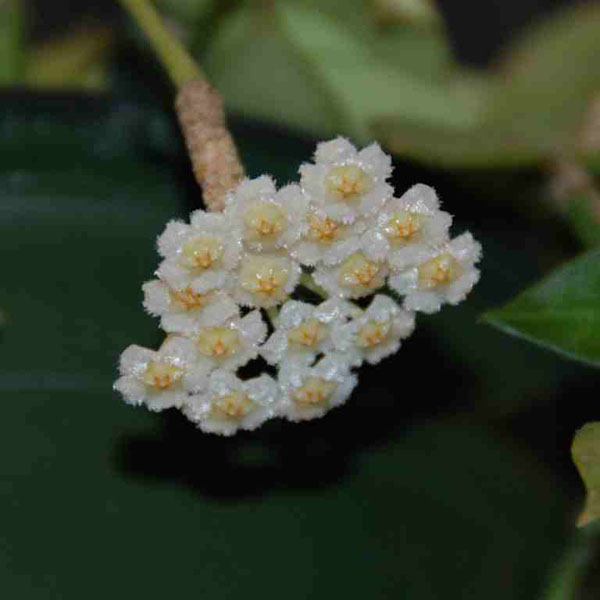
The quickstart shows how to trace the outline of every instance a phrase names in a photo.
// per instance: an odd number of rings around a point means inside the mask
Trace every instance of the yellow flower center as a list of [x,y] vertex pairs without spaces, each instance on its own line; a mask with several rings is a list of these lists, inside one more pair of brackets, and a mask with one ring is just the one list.
[[246,394],[235,391],[218,398],[213,402],[212,409],[213,415],[218,417],[230,419],[241,419],[254,409],[254,404]]
[[332,168],[327,175],[325,181],[325,186],[328,192],[337,200],[351,201],[357,199],[369,190],[372,186],[372,179],[362,168],[354,164],[349,164]]
[[162,390],[170,387],[184,376],[184,371],[182,368],[172,365],[159,362],[151,362],[147,366],[142,378],[144,383],[149,386]]
[[314,348],[322,341],[326,334],[326,327],[317,320],[315,319],[310,319],[289,331],[288,338],[289,342],[293,343],[305,348]]
[[419,280],[419,284],[422,289],[431,289],[441,285],[448,284],[458,276],[460,272],[460,267],[457,261],[452,255],[445,253],[431,259],[419,266],[418,270]]
[[186,311],[204,307],[209,303],[212,298],[211,292],[204,294],[195,293],[189,287],[184,290],[178,291],[171,290],[170,292],[172,301],[176,303],[180,308]]
[[321,217],[313,213],[308,216],[309,231],[308,229],[307,237],[312,241],[325,244],[330,243],[338,239],[343,229],[339,224],[327,217]]
[[348,257],[341,265],[338,275],[339,285],[359,291],[364,290],[364,291],[379,287],[383,284],[384,270],[382,264],[370,261],[366,258],[362,252],[357,252]]
[[385,321],[383,322],[371,320],[361,327],[358,332],[356,340],[357,346],[364,348],[369,348],[377,345],[383,342],[387,337],[391,328],[389,322]]
[[189,241],[183,246],[180,261],[185,267],[200,270],[205,270],[210,268],[222,257],[224,250],[222,242],[218,238],[212,237],[198,237]]
[[423,228],[423,215],[416,213],[401,211],[393,214],[384,227],[384,232],[387,237],[396,242],[404,242],[408,241]]
[[255,256],[251,256],[246,259],[241,268],[240,273],[240,281],[242,288],[263,301],[283,299],[285,297],[284,286],[288,278],[289,273],[287,268],[279,261],[272,258]]
[[281,208],[274,204],[266,202],[258,202],[251,205],[246,211],[244,215],[244,221],[246,228],[247,237],[252,239],[278,236],[284,230],[287,224],[286,214]]
[[295,402],[304,408],[321,405],[327,402],[337,387],[337,383],[328,381],[320,377],[309,377],[304,385],[294,392],[293,397]]
[[204,328],[198,337],[197,342],[197,346],[200,353],[206,356],[209,356],[217,360],[223,360],[235,354],[240,346],[240,341],[238,331],[225,327],[211,327]]

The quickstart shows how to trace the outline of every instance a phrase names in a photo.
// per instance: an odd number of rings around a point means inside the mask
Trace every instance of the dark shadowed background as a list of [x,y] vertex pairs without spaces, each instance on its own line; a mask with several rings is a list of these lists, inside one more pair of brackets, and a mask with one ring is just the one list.
[[[0,307],[5,319],[0,335],[0,594],[6,599],[152,598],[193,596],[213,600],[262,597],[438,600],[539,599],[552,571],[573,536],[573,526],[584,492],[568,455],[574,429],[598,416],[596,372],[477,322],[479,314],[506,301],[579,248],[578,241],[554,214],[533,215],[519,205],[544,183],[539,168],[470,171],[435,168],[396,158],[393,184],[400,191],[419,181],[434,186],[455,220],[454,234],[469,228],[484,246],[481,282],[466,302],[433,316],[419,316],[417,331],[396,356],[360,372],[360,383],[349,402],[320,420],[300,425],[276,422],[230,439],[201,434],[177,412],[154,414],[127,406],[111,390],[119,354],[130,342],[155,347],[161,340],[154,321],[142,312],[140,284],[150,278],[158,260],[153,243],[167,220],[202,206],[171,109],[172,90],[152,56],[129,36],[120,37],[111,66],[111,89],[102,93],[41,92],[12,85],[0,91],[0,245],[3,261]],[[538,16],[558,7],[560,1],[485,2],[439,1],[457,57],[473,66],[486,66],[504,41]],[[280,184],[295,179],[298,163],[309,160],[317,140],[296,131],[233,115],[230,124],[250,176],[271,172]],[[56,35],[86,11],[121,28],[132,27],[112,2],[38,2],[30,8],[33,39]]]

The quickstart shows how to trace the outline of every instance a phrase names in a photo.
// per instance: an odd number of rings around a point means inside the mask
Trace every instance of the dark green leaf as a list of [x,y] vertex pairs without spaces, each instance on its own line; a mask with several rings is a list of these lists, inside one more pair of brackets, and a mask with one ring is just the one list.
[[600,367],[600,250],[593,250],[562,266],[536,285],[528,289],[503,307],[489,312],[484,315],[485,320],[507,332],[522,337],[576,359]]

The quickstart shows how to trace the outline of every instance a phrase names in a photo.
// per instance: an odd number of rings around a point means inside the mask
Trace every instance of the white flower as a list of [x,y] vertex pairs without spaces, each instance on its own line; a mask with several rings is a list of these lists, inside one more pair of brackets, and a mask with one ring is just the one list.
[[433,313],[439,311],[443,303],[456,304],[463,300],[478,280],[480,275],[478,269],[474,266],[479,260],[481,256],[481,245],[473,239],[472,235],[467,232],[451,241],[432,250],[429,256],[421,262],[390,276],[388,283],[390,287],[398,293],[405,296],[404,307],[408,310],[413,310],[429,313]]
[[159,411],[172,407],[181,407],[187,399],[188,393],[201,389],[206,385],[207,371],[196,364],[196,348],[191,340],[181,337],[169,337],[163,344],[159,350],[155,351],[135,345],[129,346],[121,355],[119,368],[121,376],[114,384],[114,389],[121,393],[127,403],[134,405],[145,403],[150,410]]
[[262,176],[256,179],[242,181],[234,193],[228,195],[226,202],[226,212],[237,225],[236,229],[241,231],[245,245],[254,252],[271,251],[283,247],[287,247],[298,239],[307,227],[304,217],[308,207],[308,199],[297,184],[290,184],[276,192],[273,180],[267,176]]
[[279,383],[283,398],[280,410],[281,415],[292,421],[307,420],[323,416],[328,410],[344,403],[350,395],[357,383],[357,378],[351,373],[347,358],[337,354],[328,354],[314,366],[308,366],[301,361],[285,363],[279,371]]
[[161,328],[168,333],[179,333],[190,336],[198,332],[199,328],[219,324],[230,318],[238,315],[239,311],[238,307],[234,301],[222,291],[212,290],[205,293],[195,293],[192,287],[178,291],[171,288],[165,283],[159,280],[153,280],[143,284],[144,298],[143,305],[147,312],[153,316],[161,316]]
[[232,275],[230,282],[231,293],[238,303],[245,306],[268,308],[282,303],[295,288],[301,275],[301,269],[298,263],[282,253],[275,254],[245,254],[242,258],[238,269]]
[[353,366],[358,366],[365,360],[371,364],[376,364],[386,357],[397,352],[400,346],[400,340],[406,338],[413,332],[415,325],[414,313],[403,310],[389,297],[382,295],[375,295],[369,306],[361,315],[347,323],[334,326],[332,335],[335,351],[351,356]]
[[184,414],[198,425],[202,431],[224,435],[233,435],[238,429],[253,430],[270,418],[276,415],[276,408],[278,397],[278,385],[270,376],[263,374],[256,378],[244,381],[240,380],[237,376],[230,372],[218,370],[211,374],[208,384],[207,389],[200,393],[189,397],[183,409]]
[[303,360],[308,364],[320,353],[325,353],[332,349],[332,344],[330,335],[332,327],[346,323],[352,316],[360,313],[359,309],[349,302],[334,297],[317,306],[294,300],[289,300],[282,306],[274,324],[275,330],[261,348],[260,353],[270,364],[277,365],[288,360]]
[[338,220],[329,217],[324,210],[314,207],[305,216],[306,227],[300,239],[290,249],[291,255],[304,265],[313,266],[322,263],[326,265],[331,265],[339,263],[353,253],[360,249],[361,234],[366,230],[367,223],[362,220],[358,220],[350,225]]
[[170,221],[165,230],[158,240],[158,251],[165,259],[155,273],[172,288],[176,290],[183,290],[191,287],[197,293],[203,293],[213,289],[221,288],[225,284],[227,273],[238,264],[242,248],[241,232],[237,230],[232,219],[221,213],[207,213],[199,209],[190,215],[190,226],[180,221]]
[[400,197],[391,199],[376,217],[376,225],[363,236],[361,248],[367,257],[373,260],[387,260],[391,268],[398,270],[422,260],[430,254],[430,248],[448,241],[448,233],[452,220],[451,215],[439,209],[439,201],[432,187],[421,184],[417,184]]
[[383,153],[378,144],[374,143],[359,152],[347,139],[339,137],[331,141],[318,144],[315,154],[315,164],[304,164],[300,167],[301,185],[309,195],[313,203],[320,208],[332,219],[346,223],[352,223],[359,217],[377,212],[393,193],[393,189],[386,182],[392,170],[390,157]]
[[258,346],[265,340],[267,333],[267,327],[261,316],[259,311],[254,310],[241,318],[237,316],[215,326],[207,326],[199,328],[193,337],[198,355],[197,364],[206,370],[222,369],[233,371],[258,355]]
[[361,250],[352,254],[339,265],[332,267],[318,267],[312,274],[313,280],[331,295],[346,298],[357,298],[370,295],[383,286],[388,272],[387,263],[369,260]]

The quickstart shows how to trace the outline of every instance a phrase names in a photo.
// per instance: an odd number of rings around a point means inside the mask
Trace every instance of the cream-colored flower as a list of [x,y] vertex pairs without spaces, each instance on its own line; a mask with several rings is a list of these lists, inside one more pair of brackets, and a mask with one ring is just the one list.
[[174,336],[167,339],[158,351],[155,351],[135,345],[129,346],[121,355],[119,368],[121,376],[114,384],[114,389],[120,392],[127,403],[134,405],[146,404],[150,410],[158,411],[172,407],[181,407],[187,399],[188,394],[205,387],[208,372],[196,363],[197,351],[192,341],[186,338]]
[[386,182],[392,170],[390,157],[383,153],[377,144],[372,144],[359,152],[347,139],[339,137],[331,141],[318,144],[315,154],[315,164],[303,164],[300,168],[301,186],[308,194],[313,204],[318,207],[329,217],[338,222],[353,223],[357,218],[376,213],[393,194],[393,190]]
[[401,340],[408,337],[414,331],[415,321],[414,313],[402,309],[389,297],[382,295],[375,295],[368,308],[359,316],[346,323],[334,327],[332,331],[332,338],[335,351],[351,357],[353,366],[358,366],[365,360],[371,364],[376,364],[384,358],[395,353],[399,349]]
[[279,373],[279,384],[283,399],[280,410],[281,415],[292,421],[307,420],[323,416],[328,410],[344,403],[350,395],[357,383],[357,378],[351,373],[347,357],[337,354],[328,354],[314,366],[308,366],[302,361],[291,361],[284,364]]
[[287,299],[298,283],[301,272],[300,265],[282,253],[277,254],[247,254],[243,256],[238,269],[233,275],[231,281],[231,293],[236,301],[245,306],[268,308],[280,304]]
[[167,283],[172,289],[180,291],[191,288],[198,294],[223,287],[228,273],[238,264],[242,248],[241,234],[233,220],[224,214],[207,213],[199,210],[190,215],[190,226],[180,221],[171,221],[157,241],[159,252],[165,259],[159,266],[156,272],[159,278]]
[[362,220],[357,220],[351,225],[327,216],[326,212],[316,207],[312,207],[305,217],[306,227],[302,235],[291,248],[291,255],[304,265],[315,266],[320,264],[329,265],[337,264],[360,249],[361,236],[366,229],[367,223]]
[[204,293],[196,293],[192,286],[182,290],[174,290],[165,283],[159,280],[151,280],[142,286],[144,293],[144,307],[149,314],[161,317],[161,328],[168,333],[179,333],[189,336],[198,332],[199,328],[219,324],[230,318],[238,315],[238,307],[234,301],[222,291],[213,289]]
[[462,301],[478,280],[480,275],[475,265],[481,258],[481,245],[467,232],[449,242],[431,250],[430,254],[419,262],[390,276],[388,282],[390,287],[399,294],[405,296],[404,305],[405,309],[431,313],[439,311],[443,303],[456,304]]
[[308,208],[308,199],[297,184],[289,184],[277,192],[272,179],[266,175],[255,179],[242,181],[236,190],[228,196],[226,203],[226,212],[242,233],[245,246],[254,252],[273,251],[283,247],[287,248],[298,239],[306,228],[305,215]]
[[222,369],[232,371],[245,364],[258,355],[258,348],[267,336],[267,327],[259,312],[255,310],[241,318],[237,316],[229,319],[217,325],[201,327],[194,333],[193,338],[198,353],[197,362],[204,370]]
[[331,295],[344,298],[357,298],[373,294],[384,285],[388,271],[386,263],[368,259],[361,250],[352,254],[340,264],[334,267],[320,267],[315,270],[312,276],[316,283],[325,289]]
[[373,260],[386,260],[391,269],[398,270],[422,260],[430,254],[432,246],[437,246],[448,241],[448,232],[453,218],[449,214],[439,209],[439,201],[432,187],[417,183],[399,198],[392,198],[375,218],[374,223],[362,238],[361,249],[367,257]]
[[264,374],[256,378],[243,381],[231,372],[219,370],[213,372],[210,377],[207,388],[200,393],[189,397],[184,407],[183,411],[189,419],[195,422],[202,431],[224,435],[232,435],[239,430],[252,430],[277,414],[278,390],[277,383],[270,377]]
[[307,364],[313,361],[318,354],[327,352],[332,349],[331,334],[332,327],[346,323],[351,317],[360,313],[359,309],[349,302],[338,298],[332,298],[316,306],[306,303],[293,300],[289,300],[282,306],[274,324],[275,329],[267,341],[261,348],[260,353],[270,364],[277,365],[290,360],[304,360]]

